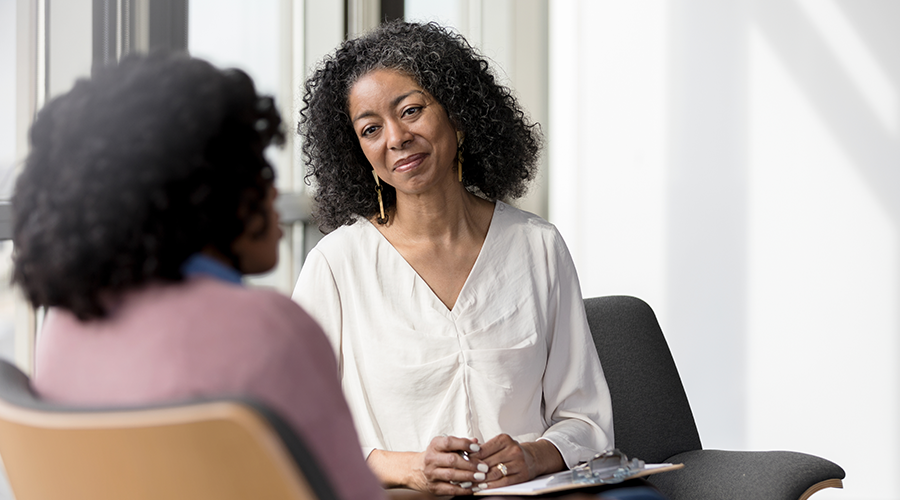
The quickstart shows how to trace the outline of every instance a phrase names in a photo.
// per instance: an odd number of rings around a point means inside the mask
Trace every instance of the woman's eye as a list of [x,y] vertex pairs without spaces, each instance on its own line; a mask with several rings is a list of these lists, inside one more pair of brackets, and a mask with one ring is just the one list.
[[377,126],[372,125],[367,127],[362,130],[361,135],[362,136],[364,137],[369,135],[373,133],[377,130]]
[[403,116],[410,116],[415,114],[419,112],[423,108],[416,106],[405,109],[403,112]]

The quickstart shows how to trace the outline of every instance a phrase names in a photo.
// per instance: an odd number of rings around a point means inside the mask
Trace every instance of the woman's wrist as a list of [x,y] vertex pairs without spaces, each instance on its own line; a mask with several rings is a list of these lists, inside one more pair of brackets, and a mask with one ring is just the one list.
[[417,489],[416,484],[413,477],[416,473],[415,460],[417,453],[411,452],[394,452],[378,449],[374,449],[368,456],[366,461],[368,466],[379,480],[384,488],[394,488],[403,487]]
[[553,443],[544,439],[536,441],[520,443],[525,452],[532,456],[533,477],[535,477],[559,471],[565,469],[565,463],[560,452]]

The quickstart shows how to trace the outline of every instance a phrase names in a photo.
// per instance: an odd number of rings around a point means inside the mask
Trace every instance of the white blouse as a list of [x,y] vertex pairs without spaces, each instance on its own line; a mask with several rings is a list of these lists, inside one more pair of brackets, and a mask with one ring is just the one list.
[[613,423],[609,392],[589,331],[575,268],[565,243],[554,226],[540,218],[498,201],[483,247],[452,310],[448,310],[426,283],[370,222],[361,220],[330,233],[311,251],[301,271],[293,296],[323,328],[337,354],[343,389],[353,415],[365,457],[375,448],[391,451],[423,451],[434,437],[444,434],[485,441],[503,432],[522,442],[546,439],[557,447],[569,467],[613,446]]

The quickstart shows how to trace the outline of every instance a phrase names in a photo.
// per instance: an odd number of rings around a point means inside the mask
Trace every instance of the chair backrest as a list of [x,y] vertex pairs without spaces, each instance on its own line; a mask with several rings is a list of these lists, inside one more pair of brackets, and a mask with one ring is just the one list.
[[31,390],[28,378],[13,365],[0,360],[0,453],[16,500],[64,498],[68,500],[136,499],[264,499],[321,500],[337,498],[332,488],[303,443],[278,416],[255,402],[238,398],[228,398],[136,409],[78,409],[64,407],[40,400]]
[[624,296],[611,296],[585,299],[585,309],[593,338],[611,394],[616,447],[628,455],[642,459],[649,463],[659,463],[678,453],[701,449],[700,439],[688,400],[672,356],[655,315],[650,306],[640,299]]

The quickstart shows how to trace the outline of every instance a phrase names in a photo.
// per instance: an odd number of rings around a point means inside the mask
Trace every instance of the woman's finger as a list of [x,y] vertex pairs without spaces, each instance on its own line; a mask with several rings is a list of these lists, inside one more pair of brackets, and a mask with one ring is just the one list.
[[482,481],[486,478],[482,477],[489,471],[489,466],[473,456],[481,448],[476,439],[470,439],[447,436],[434,437],[425,452],[425,466],[429,466],[463,470],[475,474],[475,481]]
[[490,451],[491,455],[484,458],[490,469],[486,479],[488,486],[492,488],[523,482],[534,478],[534,458],[529,453],[526,447],[506,435],[502,435],[485,443],[482,448],[485,453]]
[[447,435],[434,437],[429,446],[437,451],[448,452],[459,452],[474,453],[480,451],[481,448],[477,439],[461,438],[453,436],[445,436]]
[[474,455],[481,459],[485,460],[511,445],[511,444],[516,442],[507,434],[500,434],[480,445],[480,450]]

